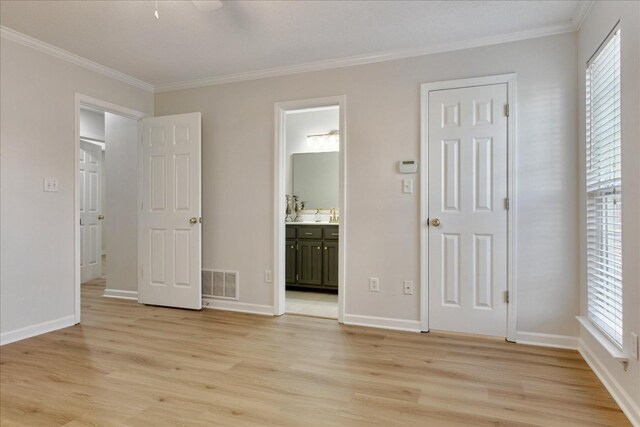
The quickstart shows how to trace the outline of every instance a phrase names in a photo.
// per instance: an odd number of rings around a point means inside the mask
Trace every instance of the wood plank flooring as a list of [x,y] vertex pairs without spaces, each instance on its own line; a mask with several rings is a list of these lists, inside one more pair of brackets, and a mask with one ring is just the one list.
[[504,341],[433,333],[417,334],[344,326],[330,320],[297,316],[265,317],[211,310],[193,311],[144,306],[132,302],[103,298],[101,284],[83,285],[81,325],[0,347],[0,425],[5,426],[83,426],[94,425],[158,426],[171,425],[231,426],[240,425],[289,426],[620,426],[630,425],[616,404],[577,352],[511,344]]

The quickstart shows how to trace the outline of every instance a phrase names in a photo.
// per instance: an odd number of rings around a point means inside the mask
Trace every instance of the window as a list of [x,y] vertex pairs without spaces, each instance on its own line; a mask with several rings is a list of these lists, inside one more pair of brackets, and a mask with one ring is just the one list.
[[587,65],[586,76],[586,183],[587,205],[586,225],[587,247],[587,278],[588,318],[618,346],[622,347],[622,275],[621,170],[620,69],[620,29],[615,29]]

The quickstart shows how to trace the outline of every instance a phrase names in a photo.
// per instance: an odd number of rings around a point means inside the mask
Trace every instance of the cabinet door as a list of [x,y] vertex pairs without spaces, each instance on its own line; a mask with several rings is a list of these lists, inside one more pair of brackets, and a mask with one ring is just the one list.
[[323,271],[324,285],[330,287],[338,287],[338,264],[339,258],[338,253],[339,247],[338,242],[332,242],[324,241],[323,260]]
[[298,241],[297,262],[297,270],[298,278],[297,282],[300,284],[315,285],[322,285],[322,241],[306,241],[300,240]]
[[286,284],[292,284],[296,283],[296,256],[297,252],[296,247],[296,241],[286,241],[285,256],[285,268]]

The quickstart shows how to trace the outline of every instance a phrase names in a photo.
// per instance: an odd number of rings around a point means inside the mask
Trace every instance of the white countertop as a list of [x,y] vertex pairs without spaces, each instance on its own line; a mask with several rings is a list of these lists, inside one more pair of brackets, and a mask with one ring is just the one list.
[[321,222],[309,221],[305,221],[303,222],[286,222],[286,225],[323,225],[339,226],[339,224],[337,223]]

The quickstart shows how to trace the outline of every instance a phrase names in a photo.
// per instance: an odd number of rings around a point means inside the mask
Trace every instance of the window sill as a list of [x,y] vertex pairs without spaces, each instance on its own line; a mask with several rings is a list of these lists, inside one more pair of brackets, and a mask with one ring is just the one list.
[[625,365],[628,364],[628,358],[622,350],[621,350],[615,345],[596,327],[593,324],[586,316],[577,316],[576,318],[584,329],[609,353],[612,358],[621,363]]

